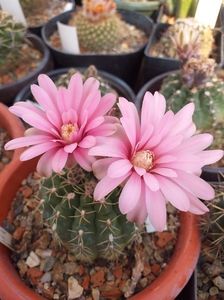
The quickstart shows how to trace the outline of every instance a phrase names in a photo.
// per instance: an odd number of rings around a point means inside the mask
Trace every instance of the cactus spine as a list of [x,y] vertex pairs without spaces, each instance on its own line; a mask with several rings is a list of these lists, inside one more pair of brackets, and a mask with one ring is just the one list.
[[121,190],[117,189],[100,202],[94,202],[92,195],[96,182],[93,174],[85,172],[77,164],[74,168],[65,170],[62,174],[53,174],[50,178],[43,179],[40,190],[39,196],[43,204],[43,217],[45,221],[49,223],[54,233],[54,237],[65,246],[75,255],[77,259],[86,262],[90,262],[98,258],[110,260],[116,259],[122,254],[123,250],[127,245],[135,236],[135,225],[127,221],[125,216],[119,212],[118,203],[118,197]]
[[209,251],[211,253],[222,256],[224,253],[224,186],[221,182],[215,186],[216,194],[215,199],[211,202],[209,203],[208,207],[210,211],[209,212],[202,220],[202,230],[205,238],[208,243]]
[[120,19],[116,13],[116,3],[112,0],[84,0],[83,3],[83,7],[81,11],[75,14],[74,18],[71,19],[69,24],[76,27],[80,45],[85,51],[96,52],[100,52],[104,51],[109,50],[115,46],[118,40],[119,35],[118,33],[119,27],[119,23]]

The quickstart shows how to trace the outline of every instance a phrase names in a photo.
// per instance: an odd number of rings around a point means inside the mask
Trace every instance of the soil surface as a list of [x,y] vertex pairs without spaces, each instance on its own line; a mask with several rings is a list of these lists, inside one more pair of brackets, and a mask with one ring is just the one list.
[[5,151],[4,149],[4,145],[11,139],[6,130],[2,128],[0,128],[0,173],[11,160],[12,159],[13,151]]

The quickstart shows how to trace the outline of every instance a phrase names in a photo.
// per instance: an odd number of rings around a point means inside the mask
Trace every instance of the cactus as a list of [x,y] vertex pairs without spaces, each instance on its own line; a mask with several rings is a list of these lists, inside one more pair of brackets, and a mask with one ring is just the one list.
[[175,24],[170,26],[167,30],[162,36],[158,43],[156,44],[154,49],[155,55],[162,55],[167,57],[176,58],[176,59],[180,57],[178,50],[179,46],[182,50],[185,46],[190,51],[195,53],[195,47],[196,41],[198,47],[197,52],[198,56],[207,57],[211,54],[214,41],[212,30],[211,28],[203,25],[200,25],[197,21],[192,18],[188,18],[186,19],[180,19],[175,22]]
[[219,255],[222,257],[224,253],[224,184],[220,182],[214,186],[216,191],[216,195],[214,200],[208,204],[209,212],[202,220],[201,224],[201,228],[203,233],[203,235],[206,241],[207,247],[205,248],[208,253],[208,254],[212,254],[216,256]]
[[77,259],[86,262],[92,262],[94,259],[101,258],[109,260],[115,260],[122,254],[123,250],[134,238],[136,234],[136,229],[134,224],[127,221],[126,217],[120,213],[117,202],[119,197],[120,189],[117,189],[100,202],[94,202],[92,194],[95,186],[97,182],[92,173],[87,173],[77,165],[70,169],[66,169],[62,174],[54,174],[50,177],[43,179],[40,190],[39,196],[43,204],[43,218],[51,227],[57,240],[64,245],[75,255]]
[[[109,83],[98,74],[98,71],[94,65],[90,65],[83,73],[83,79],[85,80],[90,77],[93,77],[97,79],[100,83],[100,90],[102,94],[103,96],[104,94],[112,92],[116,94],[118,93],[109,85]],[[70,79],[78,70],[71,68],[67,73],[60,76],[59,77],[56,82],[56,86],[68,86]]]
[[25,39],[26,29],[23,24],[16,22],[11,15],[4,11],[0,10],[0,72],[2,73],[9,72],[9,71],[13,65],[15,65],[17,60],[21,53],[21,51],[20,51]]
[[119,36],[119,17],[116,13],[116,3],[112,0],[83,0],[83,6],[82,10],[75,15],[75,17],[70,20],[69,24],[72,26],[76,26],[77,30],[78,37],[80,44],[81,48],[87,51],[94,52],[100,52],[109,50],[115,46],[118,40]]
[[164,6],[165,4],[165,9],[169,15],[172,15],[176,17],[174,18],[181,18],[194,17],[195,14],[198,1],[199,0],[166,0]]

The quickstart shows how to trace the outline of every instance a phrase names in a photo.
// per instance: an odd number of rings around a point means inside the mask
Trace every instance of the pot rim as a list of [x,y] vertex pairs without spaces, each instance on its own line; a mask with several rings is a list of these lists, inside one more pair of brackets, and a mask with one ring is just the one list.
[[[132,89],[124,80],[113,74],[102,70],[97,69],[98,73],[102,78],[107,80],[112,83],[112,87],[116,90],[116,88],[119,84],[120,89],[125,90],[126,93],[129,94],[130,99],[127,100],[134,102],[136,96],[133,90]],[[46,74],[47,75],[54,81],[59,76],[65,74],[71,69],[77,69],[77,71],[80,71],[85,70],[89,67],[69,67],[65,68],[59,68],[51,71]],[[20,101],[26,100],[24,96],[28,93],[30,93],[29,89],[31,89],[27,86],[25,86],[17,95],[15,98],[14,103]],[[36,79],[33,83],[37,83]]]
[[[167,266],[153,283],[137,294],[130,298],[132,300],[146,300],[150,299],[157,300],[163,300],[174,299],[180,292],[187,283],[196,265],[200,251],[200,239],[198,223],[198,218],[190,213],[181,213],[181,225],[176,246],[173,254]],[[36,294],[23,283],[12,264],[9,257],[9,251],[2,245],[0,245],[0,272],[2,272],[2,277],[0,274],[0,296],[7,300],[11,299],[24,300],[39,300],[44,298]],[[7,173],[0,183],[0,198],[5,197],[7,209],[10,206],[12,199],[20,185],[21,181],[31,172],[35,170],[37,159],[25,162],[21,162],[17,160],[13,168],[9,168]],[[14,183],[13,188],[8,184],[13,181]],[[5,214],[2,218],[6,217]]]

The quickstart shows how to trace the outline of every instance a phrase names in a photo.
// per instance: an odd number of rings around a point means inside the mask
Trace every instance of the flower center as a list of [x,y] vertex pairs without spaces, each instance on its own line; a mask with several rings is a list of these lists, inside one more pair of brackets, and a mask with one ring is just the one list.
[[154,153],[149,150],[141,150],[143,151],[136,152],[132,158],[132,163],[134,166],[142,168],[148,171],[153,168],[154,164]]
[[67,123],[69,124],[65,124],[61,126],[61,134],[62,138],[66,141],[71,141],[72,137],[75,132],[77,132],[78,128],[77,124]]

